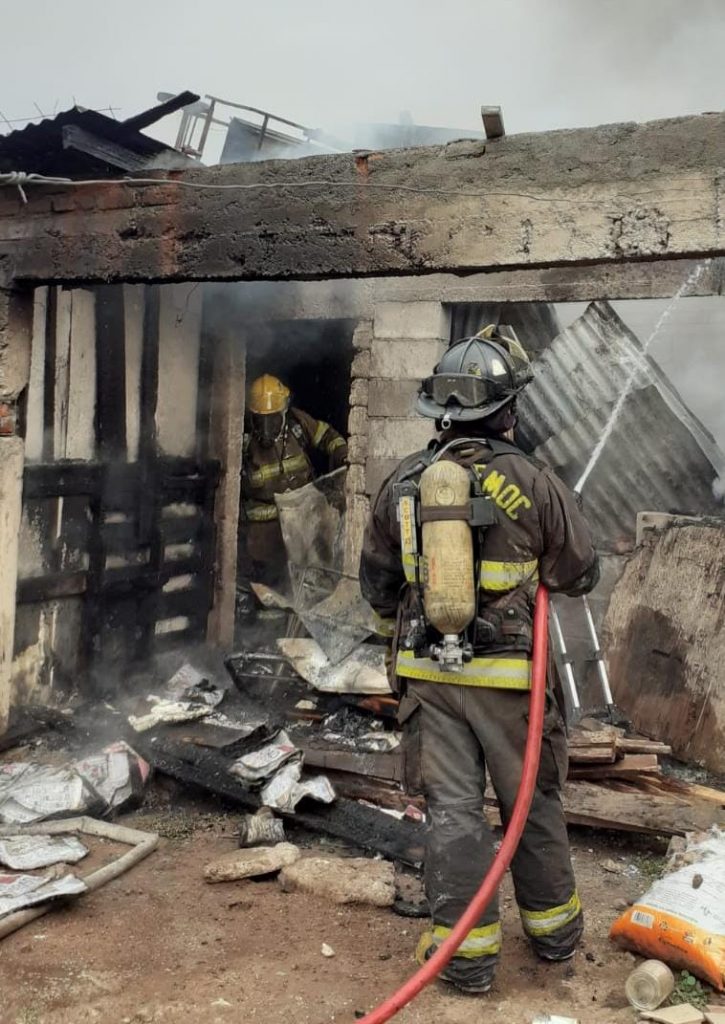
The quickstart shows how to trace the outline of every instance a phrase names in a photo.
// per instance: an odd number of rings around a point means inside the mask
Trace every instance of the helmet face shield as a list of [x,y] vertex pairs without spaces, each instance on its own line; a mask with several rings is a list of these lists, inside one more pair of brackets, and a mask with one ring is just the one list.
[[250,414],[251,426],[251,431],[253,435],[263,447],[271,447],[282,433],[285,418],[283,413],[276,413],[262,414],[254,412]]

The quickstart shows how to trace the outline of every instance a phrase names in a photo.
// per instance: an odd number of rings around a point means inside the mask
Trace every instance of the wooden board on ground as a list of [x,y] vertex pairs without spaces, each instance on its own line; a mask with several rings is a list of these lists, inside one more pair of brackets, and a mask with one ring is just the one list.
[[369,777],[399,782],[402,778],[402,757],[399,750],[388,753],[372,753],[344,750],[315,748],[305,744],[298,744],[304,755],[304,762],[309,767],[339,771]]
[[631,777],[642,773],[653,774],[661,772],[657,754],[628,754],[612,764],[588,764],[572,763],[570,758],[569,779],[591,779],[624,778]]
[[[562,792],[562,801],[567,822],[571,824],[656,835],[682,835],[689,831],[706,830],[714,824],[725,824],[725,794],[720,794],[720,801],[714,795],[719,791],[709,790],[710,799],[699,798],[689,791],[687,784],[679,784],[682,788],[675,792],[669,792],[658,786],[674,781],[658,775],[643,774],[626,780],[611,779],[606,781],[568,780]],[[498,806],[491,786],[486,789],[485,803],[489,808]]]
[[573,779],[565,784],[562,797],[568,823],[654,834],[681,835],[689,831],[704,830],[715,824],[725,822],[725,812],[713,802],[671,795],[661,795],[650,792],[638,780],[637,784],[621,780],[612,780],[608,785]]

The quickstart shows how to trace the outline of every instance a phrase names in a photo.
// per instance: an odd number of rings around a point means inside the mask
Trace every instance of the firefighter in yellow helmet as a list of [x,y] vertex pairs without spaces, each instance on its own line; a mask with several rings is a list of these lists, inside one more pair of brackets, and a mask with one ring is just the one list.
[[242,513],[240,520],[245,536],[240,539],[240,573],[256,582],[277,586],[286,581],[286,560],[274,495],[297,489],[311,482],[316,475],[311,453],[315,451],[326,457],[329,472],[344,465],[347,457],[346,440],[328,424],[292,406],[290,390],[280,380],[270,374],[264,374],[252,382],[247,399],[248,431],[244,438],[242,478]]

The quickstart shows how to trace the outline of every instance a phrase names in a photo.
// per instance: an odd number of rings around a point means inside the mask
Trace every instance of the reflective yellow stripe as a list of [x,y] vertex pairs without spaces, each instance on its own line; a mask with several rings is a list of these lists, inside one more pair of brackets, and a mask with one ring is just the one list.
[[[459,957],[472,958],[497,954],[501,948],[501,925],[497,922],[493,924],[472,929],[459,947],[455,955]],[[434,926],[432,933],[433,942],[437,945],[442,944],[451,934],[452,929],[444,926]]]
[[567,903],[542,911],[529,911],[521,907],[519,908],[523,927],[530,936],[537,937],[551,934],[573,921],[582,911],[580,899],[576,890]]
[[249,473],[249,478],[250,482],[253,486],[260,485],[284,474],[306,469],[308,465],[308,461],[305,455],[300,454],[288,457],[282,460],[282,466],[277,462],[267,464]]
[[481,562],[479,585],[485,590],[495,592],[503,592],[512,590],[529,580],[538,580],[538,560],[519,562],[485,560]]
[[390,638],[394,636],[396,622],[395,618],[386,618],[374,613],[374,622],[376,635],[386,638]]
[[429,658],[416,657],[412,651],[399,651],[396,666],[396,673],[403,677],[425,681],[525,691],[531,688],[531,662],[526,656],[495,656],[475,658],[464,664],[460,671],[442,671],[437,662]]
[[340,447],[345,445],[346,443],[345,439],[340,436],[335,436],[326,446],[326,450],[329,455]]
[[247,520],[254,522],[263,522],[276,520],[278,517],[278,510],[276,504],[261,504],[245,504],[244,510]]
[[318,447],[329,428],[329,425],[322,421],[319,421],[313,437],[312,441],[313,447]]
[[402,554],[402,562],[406,581],[411,584],[416,584],[416,575],[417,555],[413,553]]

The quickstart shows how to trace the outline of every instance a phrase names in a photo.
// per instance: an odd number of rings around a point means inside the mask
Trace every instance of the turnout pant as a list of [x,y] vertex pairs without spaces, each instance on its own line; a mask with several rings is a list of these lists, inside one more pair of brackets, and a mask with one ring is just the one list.
[[[498,799],[504,825],[509,821],[519,784],[528,725],[529,692],[450,684],[408,681],[399,716],[405,731],[406,781],[410,789],[426,794],[429,821],[425,869],[426,892],[433,920],[432,941],[436,944],[444,940],[478,888],[493,859],[493,837],[482,812],[487,771]],[[553,698],[548,696],[539,773],[527,824],[511,867],[523,927],[539,955],[559,960],[572,952],[583,930],[582,912],[575,885],[560,791],[567,772],[566,736],[561,715]],[[457,959],[497,958],[500,947],[498,896],[489,904],[457,954]]]

